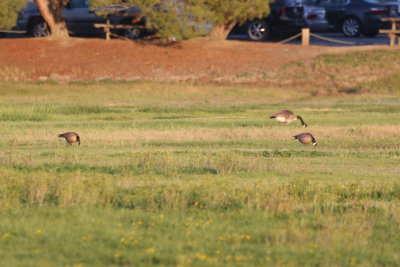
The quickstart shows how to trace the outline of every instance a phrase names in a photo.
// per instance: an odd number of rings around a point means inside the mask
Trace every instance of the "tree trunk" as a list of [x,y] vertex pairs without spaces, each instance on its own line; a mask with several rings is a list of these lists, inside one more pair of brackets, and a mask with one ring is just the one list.
[[212,27],[207,36],[209,40],[226,40],[227,37],[230,32],[235,25],[237,23],[233,22],[228,23],[230,24],[219,24]]
[[69,0],[35,0],[40,12],[50,28],[51,34],[50,39],[65,39],[69,38],[69,36],[65,21],[62,16],[62,9],[68,4]]

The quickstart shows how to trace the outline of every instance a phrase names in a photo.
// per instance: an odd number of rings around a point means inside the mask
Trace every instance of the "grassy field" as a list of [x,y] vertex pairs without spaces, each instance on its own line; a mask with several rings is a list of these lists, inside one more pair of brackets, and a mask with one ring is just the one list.
[[[122,82],[73,83],[69,84],[0,82],[0,266],[255,266],[398,266],[400,262],[400,131],[399,74],[378,80],[360,83],[356,93],[347,94],[315,95],[314,91],[241,84],[225,85],[186,83]],[[303,117],[310,127],[303,129],[297,120],[288,126],[267,119],[269,115],[287,107]],[[57,137],[58,133],[75,130],[81,136],[81,146],[69,146]],[[291,136],[305,131],[314,134],[318,147],[304,146]],[[378,85],[385,85],[388,90],[370,90]]]

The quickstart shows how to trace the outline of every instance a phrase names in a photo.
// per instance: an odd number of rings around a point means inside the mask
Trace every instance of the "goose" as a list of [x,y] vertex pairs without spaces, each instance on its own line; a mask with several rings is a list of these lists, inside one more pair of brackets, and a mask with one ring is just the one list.
[[310,133],[303,133],[299,134],[294,136],[293,135],[294,139],[298,139],[300,143],[304,144],[308,144],[312,143],[315,147],[317,145],[316,141],[312,134]]
[[301,116],[296,116],[292,111],[288,110],[282,110],[277,112],[268,118],[273,119],[274,119],[279,122],[283,122],[287,124],[287,125],[293,121],[299,119],[301,122],[303,127],[307,127],[307,125],[304,121]]
[[74,132],[65,132],[67,133],[59,134],[58,137],[60,138],[64,138],[66,142],[72,146],[72,142],[73,143],[77,142],[79,146],[80,144],[80,138],[78,134]]

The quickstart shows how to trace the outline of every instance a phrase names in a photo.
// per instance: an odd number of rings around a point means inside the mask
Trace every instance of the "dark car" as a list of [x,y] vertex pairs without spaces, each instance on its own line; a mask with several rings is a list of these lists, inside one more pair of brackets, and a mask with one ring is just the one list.
[[301,31],[301,28],[306,27],[306,23],[303,16],[303,6],[300,0],[277,0],[274,2],[270,3],[270,13],[267,17],[263,18],[259,18],[249,22],[245,23],[244,28],[250,40],[257,41],[263,41],[269,39],[271,35],[278,34],[282,34],[297,33]]
[[[68,4],[62,11],[62,15],[66,23],[67,28],[70,34],[75,35],[83,35],[87,36],[104,34],[103,28],[96,28],[94,24],[102,24],[106,23],[106,17],[97,13],[100,11],[106,11],[110,14],[110,23],[116,25],[120,24],[129,25],[143,25],[144,21],[138,20],[136,15],[140,13],[139,9],[123,7],[124,6],[114,6],[103,10],[98,9],[94,10],[88,7],[88,0],[71,0]],[[28,34],[35,37],[43,37],[49,35],[49,28],[42,16],[36,4],[31,1],[27,1],[27,6],[19,14],[17,24],[13,29],[15,30],[24,31]],[[137,38],[143,36],[143,27],[134,27],[121,30],[115,33],[121,34],[128,38]]]
[[393,0],[387,1],[389,0],[306,0],[302,3],[314,6],[319,6],[325,8],[326,12],[326,19],[328,20],[329,28],[332,31],[342,32],[346,37],[356,37],[362,34],[367,37],[372,37],[378,34],[379,30],[390,26],[386,23],[384,23],[380,20],[385,17],[398,17],[398,4],[393,2]]

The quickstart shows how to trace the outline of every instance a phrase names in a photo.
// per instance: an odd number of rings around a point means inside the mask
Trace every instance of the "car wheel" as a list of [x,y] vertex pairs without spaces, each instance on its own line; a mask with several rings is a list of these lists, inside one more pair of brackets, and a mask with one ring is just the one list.
[[250,40],[255,41],[263,41],[267,40],[270,36],[270,32],[269,25],[263,20],[255,20],[251,22],[250,22],[247,27],[247,34]]
[[124,37],[125,37],[132,40],[133,39],[137,39],[142,37],[142,31],[140,29],[136,28],[129,28],[131,29],[126,29],[124,32]]
[[31,36],[36,37],[45,37],[49,35],[50,33],[49,27],[48,27],[47,23],[43,20],[36,20],[32,23],[30,31]]
[[360,21],[356,18],[352,17],[349,17],[344,20],[342,24],[342,30],[343,34],[347,37],[356,37],[360,35],[361,29],[361,25]]

